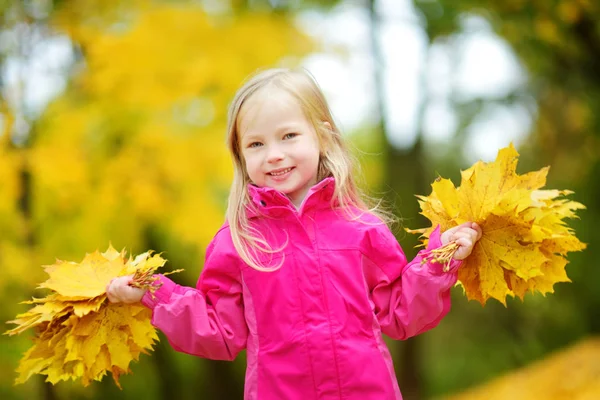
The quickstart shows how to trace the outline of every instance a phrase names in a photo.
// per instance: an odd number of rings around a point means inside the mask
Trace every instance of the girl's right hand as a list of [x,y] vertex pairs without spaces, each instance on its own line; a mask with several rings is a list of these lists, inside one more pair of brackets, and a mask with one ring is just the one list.
[[462,260],[470,255],[476,242],[482,237],[482,230],[477,223],[471,222],[467,222],[452,228],[441,234],[441,243],[444,245],[452,241],[456,242],[459,246],[453,256],[454,259],[458,260]]
[[146,290],[141,289],[131,286],[130,283],[133,278],[133,274],[112,279],[106,288],[107,299],[112,303],[117,303],[121,302],[129,304],[139,302],[145,294]]

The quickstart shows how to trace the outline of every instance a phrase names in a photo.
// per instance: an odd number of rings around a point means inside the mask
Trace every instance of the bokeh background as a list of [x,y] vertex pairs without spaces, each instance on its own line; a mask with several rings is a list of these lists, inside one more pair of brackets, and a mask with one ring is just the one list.
[[[279,66],[305,66],[315,75],[362,164],[363,184],[372,194],[383,196],[408,228],[425,227],[414,194],[430,194],[429,184],[438,174],[459,184],[459,172],[477,160],[492,161],[498,150],[513,141],[521,155],[519,173],[551,165],[547,188],[574,190],[571,198],[588,206],[570,224],[589,248],[569,255],[567,271],[573,283],[555,284],[555,293],[509,300],[506,307],[492,300],[485,306],[467,301],[459,289],[453,292],[454,308],[437,329],[404,342],[390,342],[401,388],[406,399],[444,398],[532,364],[552,363],[547,355],[593,341],[600,332],[600,232],[600,5],[594,0],[364,0],[360,1],[242,0],[0,0],[0,321],[9,321],[28,307],[18,303],[40,294],[35,287],[46,278],[41,266],[59,259],[80,261],[87,252],[107,249],[109,242],[134,254],[153,248],[170,260],[166,268],[186,268],[173,279],[192,286],[201,272],[205,247],[223,221],[232,169],[224,143],[227,104],[246,76],[260,68]],[[241,399],[243,390],[244,354],[232,363],[204,360],[174,352],[163,337],[150,356],[143,356],[121,380],[124,390],[118,390],[109,377],[86,388],[71,382],[50,386],[38,375],[22,385],[13,386],[19,358],[30,345],[30,335],[0,336],[0,399]],[[564,361],[572,373],[550,367],[538,376],[538,385],[567,385],[552,398],[575,398],[577,390],[600,399],[600,390],[592,393],[588,382],[600,382],[600,356],[589,360],[590,347],[583,346],[578,361]],[[398,239],[410,257],[415,253],[416,238],[398,229]],[[523,398],[523,390],[508,384],[509,393],[500,398]]]

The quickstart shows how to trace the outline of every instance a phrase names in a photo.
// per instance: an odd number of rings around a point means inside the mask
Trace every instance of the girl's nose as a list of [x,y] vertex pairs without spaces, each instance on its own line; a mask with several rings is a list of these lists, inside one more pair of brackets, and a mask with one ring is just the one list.
[[267,158],[267,162],[270,163],[274,163],[280,161],[284,158],[284,154],[282,150],[278,147],[280,146],[270,146],[268,151]]

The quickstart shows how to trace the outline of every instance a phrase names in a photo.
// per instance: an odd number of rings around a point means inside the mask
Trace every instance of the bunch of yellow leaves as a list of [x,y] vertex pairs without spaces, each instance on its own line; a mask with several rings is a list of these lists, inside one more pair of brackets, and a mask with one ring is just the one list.
[[18,334],[30,328],[35,328],[34,344],[24,355],[17,370],[19,374],[15,383],[23,383],[34,374],[47,375],[47,381],[54,384],[62,380],[81,378],[85,387],[93,380],[99,380],[110,371],[116,384],[120,387],[118,379],[121,374],[130,372],[129,365],[132,360],[138,360],[140,353],[147,354],[158,337],[150,321],[151,311],[140,304],[113,304],[107,301],[105,288],[112,279],[119,276],[134,274],[133,285],[155,291],[152,274],[167,261],[149,251],[127,260],[124,251],[118,252],[110,245],[106,252],[87,254],[81,263],[59,261],[44,268],[50,278],[39,287],[50,289],[50,293],[44,298],[23,302],[34,305],[28,312],[18,315],[17,319],[9,322],[19,326],[5,333],[9,335]]
[[[553,283],[570,281],[565,272],[567,252],[584,250],[584,246],[562,219],[576,217],[575,210],[586,208],[581,204],[560,197],[573,193],[567,190],[538,190],[546,184],[548,167],[522,175],[515,173],[519,155],[512,145],[500,150],[495,162],[485,163],[480,161],[461,173],[461,185],[457,189],[449,179],[438,178],[432,185],[432,193],[428,196],[418,196],[422,214],[432,222],[432,228],[409,230],[414,233],[422,233],[425,242],[436,225],[440,225],[442,231],[468,221],[478,222],[483,232],[482,238],[475,245],[472,253],[464,262],[457,274],[468,298],[478,300],[483,306],[489,298],[494,298],[506,305],[506,295],[517,296],[522,299],[527,291],[544,293],[553,292]],[[449,260],[457,246],[451,243],[430,254],[426,258],[443,262]]]

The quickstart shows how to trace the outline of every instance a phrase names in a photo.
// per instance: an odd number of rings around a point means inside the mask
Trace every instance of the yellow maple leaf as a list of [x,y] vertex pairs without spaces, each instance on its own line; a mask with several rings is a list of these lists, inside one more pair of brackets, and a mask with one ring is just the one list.
[[18,315],[16,319],[8,322],[18,326],[4,333],[10,335],[18,334],[32,327],[36,330],[33,345],[24,355],[17,369],[18,375],[15,383],[22,383],[35,374],[47,375],[47,381],[54,384],[62,380],[79,379],[85,387],[93,380],[101,380],[109,371],[120,388],[119,376],[129,372],[130,363],[139,359],[141,353],[147,354],[158,338],[150,321],[151,311],[140,304],[112,304],[107,301],[105,289],[110,280],[118,276],[134,274],[134,285],[155,291],[153,275],[157,269],[163,266],[166,260],[150,251],[141,254],[133,258],[126,258],[125,251],[119,252],[110,246],[107,251],[87,254],[80,263],[60,261],[44,268],[50,278],[39,286],[52,290],[46,297],[24,302],[35,305],[28,311]]
[[[585,208],[582,204],[559,197],[573,193],[566,190],[538,190],[545,185],[548,167],[521,175],[516,173],[518,154],[512,144],[508,147],[500,150],[495,162],[485,163],[480,161],[461,173],[461,186],[456,188],[450,179],[438,178],[432,185],[432,193],[428,196],[418,196],[422,214],[432,222],[432,227],[407,231],[422,234],[424,243],[438,224],[443,231],[468,221],[477,222],[484,233],[458,272],[458,278],[468,298],[476,300],[483,304],[490,298],[494,298],[505,304],[506,295],[523,297],[527,291],[544,293],[553,292],[553,283],[569,281],[564,269],[567,263],[564,257],[569,251],[579,251],[585,248],[565,222],[564,218],[576,218],[576,210]],[[438,259],[449,259],[454,248],[448,247],[446,251],[434,253]]]
[[113,257],[114,250],[111,246],[105,254],[110,254],[108,258],[98,252],[87,254],[83,260],[79,263],[58,261],[57,263],[44,268],[51,278],[39,286],[42,288],[48,288],[53,290],[58,294],[72,298],[92,298],[104,294],[106,286],[114,277],[124,275],[125,261],[123,257]]

